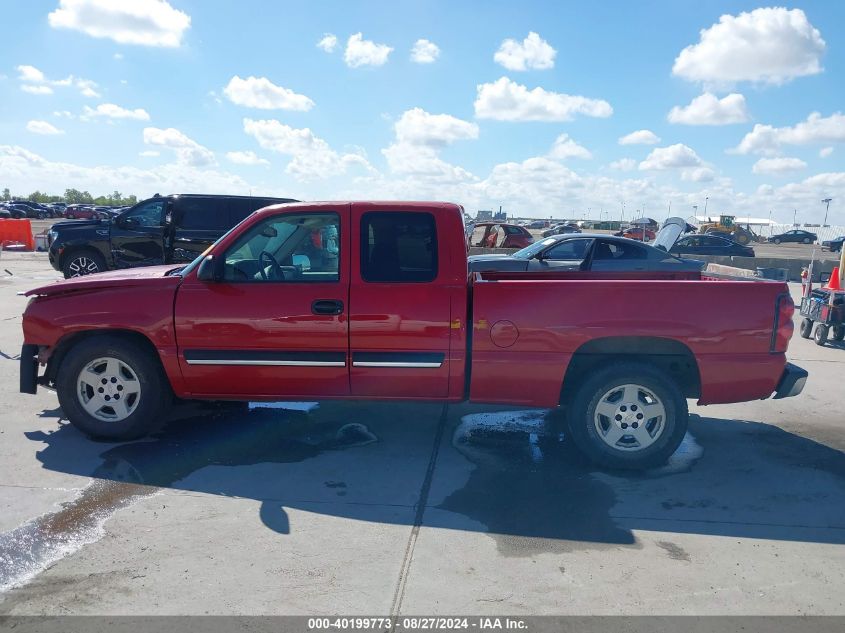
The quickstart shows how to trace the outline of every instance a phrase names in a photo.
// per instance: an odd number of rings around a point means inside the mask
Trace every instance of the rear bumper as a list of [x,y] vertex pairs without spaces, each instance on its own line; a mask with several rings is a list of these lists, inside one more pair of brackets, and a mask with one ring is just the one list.
[[20,358],[20,393],[35,394],[37,390],[39,363],[38,358],[39,346],[31,344],[23,344]]
[[778,399],[795,396],[801,393],[805,385],[808,375],[807,371],[791,363],[787,363],[777,387],[774,397],[774,399]]

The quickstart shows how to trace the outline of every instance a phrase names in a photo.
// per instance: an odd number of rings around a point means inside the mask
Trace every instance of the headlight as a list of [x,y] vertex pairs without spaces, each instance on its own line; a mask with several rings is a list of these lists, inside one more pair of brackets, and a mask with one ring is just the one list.
[[52,244],[57,238],[58,236],[58,232],[51,228],[48,232],[48,244]]

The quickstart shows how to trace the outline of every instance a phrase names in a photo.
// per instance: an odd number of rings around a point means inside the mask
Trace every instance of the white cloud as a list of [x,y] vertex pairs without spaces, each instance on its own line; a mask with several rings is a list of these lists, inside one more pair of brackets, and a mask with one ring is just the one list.
[[84,106],[84,118],[105,117],[113,119],[129,119],[145,121],[151,120],[149,115],[143,108],[137,108],[133,110],[127,109],[111,103],[99,104],[96,109],[91,108],[88,106]]
[[314,106],[314,102],[306,96],[298,94],[287,88],[275,85],[268,78],[249,76],[245,80],[235,74],[224,89],[224,93],[234,104],[261,109],[278,109],[298,111],[308,111]]
[[818,30],[813,27],[802,10],[771,7],[744,12],[737,16],[722,15],[718,23],[701,31],[699,43],[684,48],[674,61],[673,74],[688,80],[717,84],[729,84],[746,81],[781,84],[797,77],[816,74],[823,71],[819,60],[827,47]]
[[586,148],[580,145],[564,133],[557,137],[548,155],[549,158],[560,160],[565,160],[569,158],[573,158],[592,159],[592,153]]
[[174,8],[165,0],[133,0],[129,2],[118,2],[111,0],[60,0],[59,7],[48,15],[48,23],[54,28],[62,28],[80,31],[95,38],[109,38],[119,43],[160,47],[179,47],[185,31],[190,27],[191,19],[187,14]]
[[39,120],[31,120],[27,123],[26,128],[29,132],[42,135],[57,135],[62,134],[65,132],[57,128],[47,121]]
[[391,172],[395,174],[414,176],[427,182],[456,183],[476,179],[473,175],[465,169],[450,164],[440,158],[438,150],[461,140],[473,140],[478,138],[479,129],[477,124],[465,121],[447,114],[431,114],[419,108],[414,108],[405,112],[394,125],[395,142],[388,147],[382,150]]
[[155,150],[144,150],[138,154],[142,157],[158,157],[161,153]]
[[248,195],[251,186],[238,176],[222,171],[202,169],[180,163],[162,164],[150,169],[141,169],[136,167],[103,165],[93,167],[61,162],[54,162],[21,147],[0,145],[0,173],[7,177],[13,190],[32,191],[36,189],[59,193],[70,187],[95,193],[119,190],[135,194],[142,199],[150,196],[156,192],[198,192]]
[[802,170],[807,167],[807,163],[797,158],[787,157],[780,157],[778,158],[761,158],[753,165],[752,170],[754,174],[778,174]]
[[509,70],[516,71],[525,71],[531,69],[549,69],[554,67],[554,61],[557,51],[552,47],[535,32],[530,32],[521,43],[513,39],[507,39],[503,41],[498,50],[494,55],[494,61]]
[[164,147],[174,150],[178,163],[196,167],[216,164],[213,152],[205,147],[199,144],[180,131],[174,128],[165,129],[149,127],[143,129],[143,140],[145,144]]
[[116,61],[120,61],[124,59],[124,55],[121,53],[118,52],[113,54],[113,59]]
[[63,118],[72,119],[75,117],[74,116],[71,112],[66,110],[61,110],[63,111],[55,111],[54,110],[53,115],[58,118]]
[[746,154],[753,153],[769,155],[777,154],[783,145],[801,145],[845,142],[845,115],[839,112],[834,113],[829,117],[822,117],[820,113],[814,112],[809,115],[806,121],[801,122],[792,127],[775,128],[769,125],[756,124],[751,132],[747,133],[738,146],[729,153]]
[[659,143],[661,139],[651,131],[646,129],[642,129],[633,132],[619,138],[617,142],[621,145],[633,145],[637,144],[652,145]]
[[327,32],[317,43],[317,47],[328,53],[332,53],[335,49],[337,45],[338,41],[337,37],[333,34]]
[[656,148],[650,153],[646,159],[639,164],[639,170],[666,170],[687,167],[695,167],[699,166],[703,163],[693,149],[681,143],[661,148]]
[[834,148],[830,146],[822,148],[819,152],[819,155],[821,158],[825,158],[830,156],[833,152]]
[[494,83],[485,83],[477,86],[477,95],[474,105],[476,118],[506,121],[569,121],[577,114],[594,117],[610,117],[614,111],[609,103],[603,100],[546,91],[539,87],[530,90],[506,77],[502,77]]
[[44,85],[37,85],[23,84],[21,86],[21,90],[28,93],[32,94],[41,95],[48,95],[53,93],[53,89],[51,87]]
[[47,78],[42,71],[30,65],[19,65],[17,68],[19,74],[18,79],[22,82],[21,87],[22,90],[31,94],[45,95],[52,94],[54,87],[68,87],[72,86],[77,88],[83,96],[90,97],[99,97],[100,95],[96,90],[97,84],[93,81],[87,79],[79,78],[70,75],[64,79],[56,80],[52,80]]
[[611,162],[608,166],[612,169],[620,171],[631,171],[637,168],[637,161],[633,159],[629,158],[624,158],[619,160]]
[[411,61],[422,64],[432,63],[437,60],[440,54],[440,48],[434,43],[426,39],[418,39],[413,46],[411,53]]
[[234,151],[226,153],[227,159],[233,163],[243,165],[268,165],[269,161],[258,156],[252,151]]
[[308,128],[300,129],[293,128],[275,120],[256,120],[245,118],[243,122],[245,133],[255,138],[261,147],[293,157],[286,167],[286,172],[303,181],[317,179],[322,179],[346,173],[350,167],[359,166],[367,170],[372,170],[365,156],[359,153],[347,153],[341,154],[332,149],[326,141],[318,137]]
[[365,66],[380,66],[386,63],[393,48],[383,44],[378,44],[369,40],[364,40],[361,31],[349,37],[344,55],[344,60],[348,67],[354,68]]
[[683,107],[677,106],[672,108],[667,117],[668,121],[672,123],[690,125],[723,125],[747,122],[749,118],[745,98],[742,94],[732,93],[720,99],[711,93],[706,92],[693,99],[689,105]]
[[450,144],[458,140],[470,140],[478,138],[479,129],[477,124],[462,120],[447,114],[431,114],[417,107],[403,113],[394,126],[397,141],[414,145],[443,146]]
[[715,172],[710,167],[694,167],[696,168],[684,169],[681,173],[681,177],[683,181],[700,183],[701,182],[712,182],[715,178]]

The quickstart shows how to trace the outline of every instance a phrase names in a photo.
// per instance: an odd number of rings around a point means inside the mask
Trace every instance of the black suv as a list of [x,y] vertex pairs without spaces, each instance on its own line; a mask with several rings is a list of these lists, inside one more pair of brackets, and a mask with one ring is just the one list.
[[100,272],[110,269],[165,264],[190,262],[227,231],[257,209],[270,205],[296,201],[292,199],[277,198],[186,194],[182,195],[157,196],[139,203],[113,218],[60,222],[53,225],[48,234],[50,264],[67,278]]

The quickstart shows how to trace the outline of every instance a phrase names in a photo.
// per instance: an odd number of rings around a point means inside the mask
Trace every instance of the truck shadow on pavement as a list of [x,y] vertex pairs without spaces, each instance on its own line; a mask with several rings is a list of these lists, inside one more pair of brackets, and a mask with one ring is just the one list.
[[[563,437],[544,431],[541,412],[499,412],[446,420],[433,471],[430,467],[437,428],[435,414],[411,415],[414,406],[326,403],[312,414],[278,409],[207,413],[173,421],[152,438],[124,444],[93,444],[68,424],[51,433],[31,432],[28,439],[44,445],[36,454],[45,469],[125,483],[133,496],[140,485],[252,499],[261,502],[260,519],[269,528],[283,535],[293,530],[286,507],[360,520],[412,525],[421,518],[424,526],[488,533],[505,553],[517,556],[585,548],[637,546],[633,530],[845,544],[845,453],[764,423],[693,416],[686,440],[667,467],[641,473],[600,471],[582,459]],[[421,498],[426,506],[422,514],[416,510]],[[499,415],[493,425],[485,415]]]

